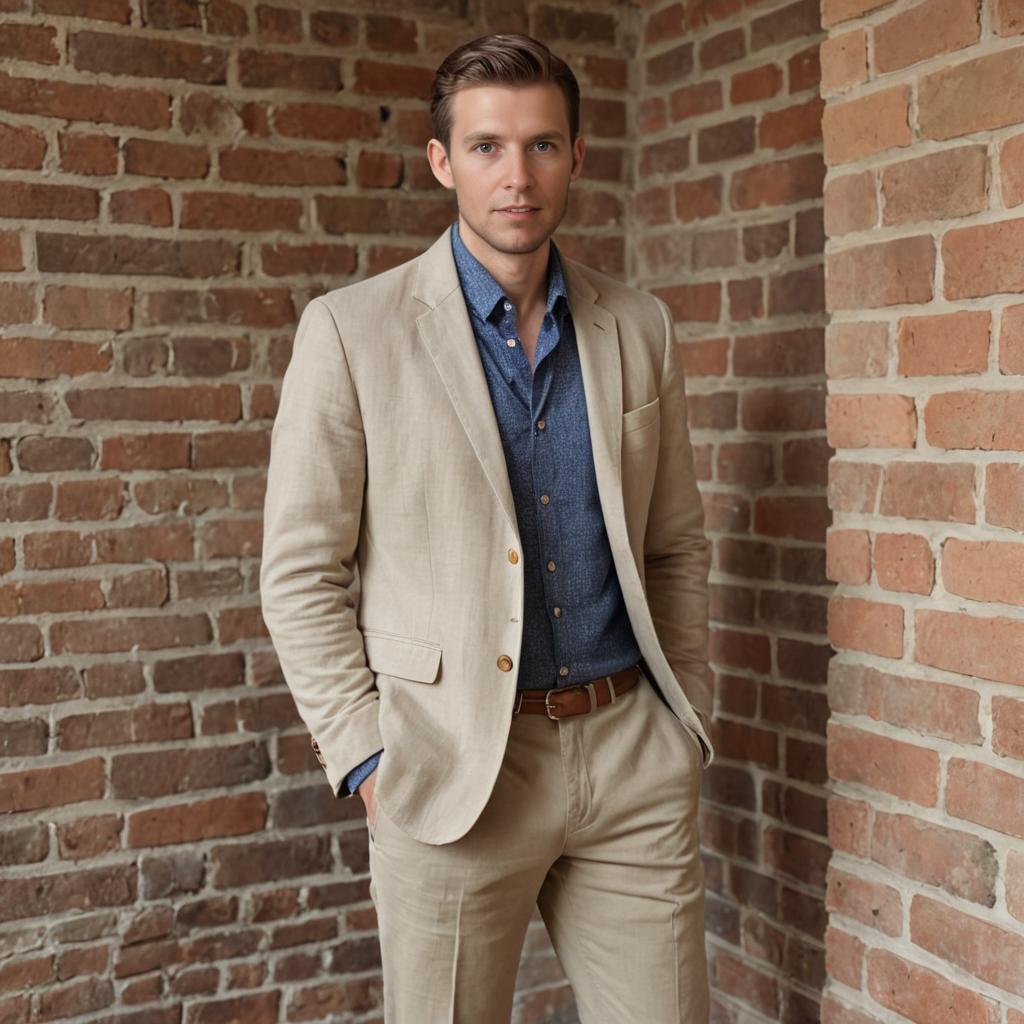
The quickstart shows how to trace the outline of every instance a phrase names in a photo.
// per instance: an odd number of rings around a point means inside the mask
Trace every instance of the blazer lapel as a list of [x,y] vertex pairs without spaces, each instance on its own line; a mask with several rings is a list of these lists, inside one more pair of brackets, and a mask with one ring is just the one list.
[[618,327],[615,317],[609,310],[597,304],[598,292],[583,276],[573,261],[562,255],[562,261],[581,365],[597,482],[607,524],[611,513],[621,507],[622,375]]
[[451,250],[451,227],[420,257],[413,289],[413,295],[428,307],[416,320],[416,329],[434,364],[482,468],[517,537],[518,526],[505,458],[493,406]]

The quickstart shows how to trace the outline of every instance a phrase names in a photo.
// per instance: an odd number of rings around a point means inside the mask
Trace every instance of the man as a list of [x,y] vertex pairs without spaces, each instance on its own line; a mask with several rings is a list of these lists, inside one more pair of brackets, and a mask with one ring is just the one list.
[[499,35],[473,40],[446,57],[435,79],[428,158],[437,180],[457,194],[458,219],[425,254],[395,269],[313,300],[302,314],[273,432],[261,583],[264,616],[295,699],[331,785],[340,796],[357,789],[367,806],[372,894],[378,912],[387,1024],[509,1022],[520,951],[533,906],[538,904],[586,1024],[699,1024],[708,1014],[697,809],[701,772],[711,758],[706,660],[708,550],[687,427],[684,384],[665,304],[565,257],[550,243],[583,163],[578,87],[569,67],[528,36]]

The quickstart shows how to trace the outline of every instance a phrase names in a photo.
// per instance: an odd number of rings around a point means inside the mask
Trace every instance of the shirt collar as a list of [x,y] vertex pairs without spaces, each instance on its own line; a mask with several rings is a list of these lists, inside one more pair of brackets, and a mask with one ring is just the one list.
[[[499,319],[504,313],[503,302],[508,301],[499,284],[491,274],[470,251],[461,238],[457,219],[452,226],[452,249],[463,293],[469,307],[481,320]],[[568,300],[561,261],[557,248],[552,240],[549,252],[546,311],[558,319],[568,305]]]

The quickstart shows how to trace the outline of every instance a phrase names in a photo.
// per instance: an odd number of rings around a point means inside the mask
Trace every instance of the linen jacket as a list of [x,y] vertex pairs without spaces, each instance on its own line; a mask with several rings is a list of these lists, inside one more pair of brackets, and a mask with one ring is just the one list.
[[[523,563],[514,505],[498,428],[452,254],[449,228],[426,252],[401,266],[311,300],[300,317],[272,432],[260,577],[263,615],[290,689],[330,784],[337,793],[348,771],[384,747],[375,783],[377,803],[397,826],[422,842],[439,845],[457,840],[473,826],[494,787],[511,725],[523,615]],[[709,551],[687,422],[683,372],[675,348],[673,323],[665,302],[561,255],[578,345],[601,509],[630,622],[653,681],[691,741],[701,743],[705,768],[714,756],[707,725],[712,706],[707,664]]]

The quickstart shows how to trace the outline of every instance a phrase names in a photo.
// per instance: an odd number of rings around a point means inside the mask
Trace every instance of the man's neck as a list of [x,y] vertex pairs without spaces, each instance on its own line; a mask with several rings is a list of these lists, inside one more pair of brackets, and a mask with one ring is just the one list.
[[546,306],[548,266],[550,254],[550,239],[546,239],[541,247],[532,252],[520,254],[507,254],[494,249],[475,233],[460,216],[458,225],[461,240],[469,251],[495,279],[504,293],[522,314],[531,309]]

